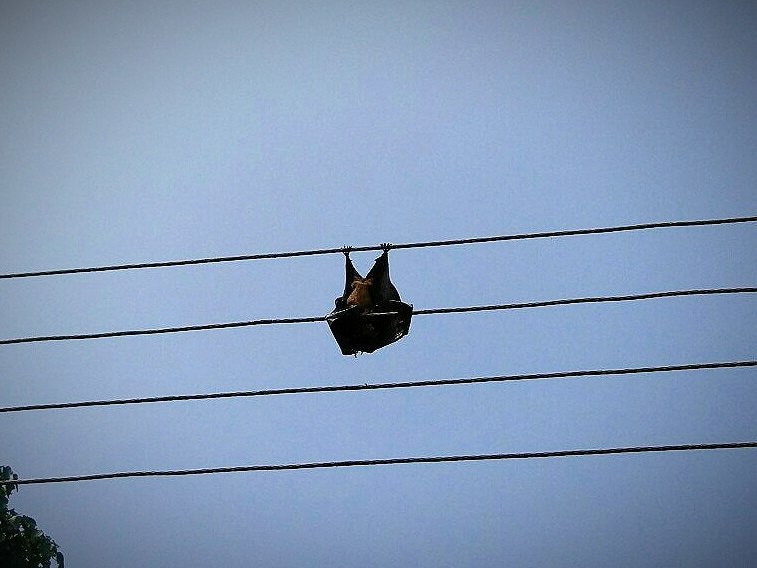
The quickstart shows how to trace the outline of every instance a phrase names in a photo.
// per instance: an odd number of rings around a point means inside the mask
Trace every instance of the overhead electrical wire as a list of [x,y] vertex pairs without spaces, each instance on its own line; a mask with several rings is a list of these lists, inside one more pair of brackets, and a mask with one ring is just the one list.
[[527,459],[622,454],[654,453],[734,449],[757,448],[757,441],[699,444],[686,444],[655,446],[641,446],[533,452],[437,456],[319,462],[238,466],[179,470],[137,471],[54,477],[7,480],[0,481],[0,485],[26,485],[141,477],[159,477],[248,472],[338,468],[361,466],[376,466],[406,464],[437,463]]
[[128,330],[96,333],[32,337],[8,339],[0,339],[0,345],[35,342],[92,339],[108,338],[128,336],[147,335],[184,332],[244,327],[262,325],[308,323],[325,321],[325,316],[316,316],[314,317],[271,319],[265,319],[236,322],[197,325],[189,326],[164,328],[135,330]]
[[737,288],[700,289],[668,291],[637,294],[563,299],[482,306],[423,309],[414,311],[413,315],[442,314],[531,308],[536,308],[591,303],[621,302],[698,295],[735,294],[744,293],[757,293],[757,287],[739,287]]
[[[0,480],[0,485],[25,485],[139,477],[162,477],[241,472],[336,468],[363,466],[501,460],[640,453],[648,453],[757,448],[757,441],[624,447],[532,452],[396,458],[240,466],[178,470],[136,471],[42,478]],[[603,376],[756,366],[757,360],[597,370],[589,370],[386,383],[301,387],[233,392],[42,404],[0,408],[0,413],[25,411],[225,398],[421,387],[590,376]],[[204,264],[331,254],[352,251],[356,252],[392,249],[432,247],[620,232],[675,227],[686,227],[754,222],[757,216],[746,217],[651,223],[600,228],[528,233],[461,239],[360,247],[320,249],[184,260],[1,274],[0,279],[4,279]],[[748,293],[757,292],[756,287],[683,290],[617,296],[589,297],[493,305],[426,309],[413,311],[414,315],[444,314],[543,307],[586,303],[617,302],[681,296]],[[84,334],[1,339],[0,345],[20,343],[129,336],[279,324],[312,323],[326,320],[326,316],[268,319],[177,327]]]
[[5,407],[0,407],[0,413],[28,411],[140,404],[268,396],[325,393],[431,387],[548,379],[647,374],[681,371],[706,370],[757,366],[757,360],[738,361],[627,368],[584,370],[508,375],[408,381],[398,382],[316,386],[240,391],[118,399],[39,404]]
[[[734,288],[700,289],[669,291],[627,295],[576,298],[479,306],[438,308],[415,310],[412,315],[425,315],[534,308],[590,303],[621,302],[685,296],[751,293],[757,292],[757,287],[739,287]],[[5,339],[0,339],[0,345],[38,342],[93,339],[143,335],[147,335],[245,327],[263,325],[311,323],[325,321],[327,316],[272,319],[265,319],[174,327],[133,330],[125,330],[95,333],[41,336]]]
[[216,263],[223,263],[269,259],[285,258],[343,253],[348,250],[356,252],[373,251],[387,249],[404,249],[461,245],[505,241],[613,233],[665,228],[717,225],[753,222],[757,221],[757,216],[740,217],[684,221],[658,222],[598,228],[563,230],[444,240],[405,243],[401,244],[349,247],[329,248],[273,253],[265,253],[171,261],[151,262],[50,270],[0,274],[0,279],[9,279],[72,274],[194,265]]

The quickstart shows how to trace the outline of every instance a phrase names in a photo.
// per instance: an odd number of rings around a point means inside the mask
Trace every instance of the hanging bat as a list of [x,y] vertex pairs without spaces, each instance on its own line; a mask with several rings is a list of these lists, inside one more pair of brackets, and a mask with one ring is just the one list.
[[402,302],[398,291],[390,280],[388,257],[389,244],[383,244],[383,254],[377,259],[365,278],[358,273],[349,256],[349,249],[345,249],[345,287],[342,295],[335,300],[335,309],[326,319],[343,355],[355,355],[359,352],[369,353],[396,341],[408,333],[412,311],[412,306]]

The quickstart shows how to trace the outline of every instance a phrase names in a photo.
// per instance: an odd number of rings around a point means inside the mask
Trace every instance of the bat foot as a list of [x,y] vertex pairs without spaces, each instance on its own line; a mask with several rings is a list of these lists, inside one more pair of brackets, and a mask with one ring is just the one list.
[[385,252],[389,251],[392,247],[392,244],[390,243],[381,243],[380,248]]
[[347,257],[349,257],[350,253],[353,249],[352,247],[344,245],[342,249],[343,254]]

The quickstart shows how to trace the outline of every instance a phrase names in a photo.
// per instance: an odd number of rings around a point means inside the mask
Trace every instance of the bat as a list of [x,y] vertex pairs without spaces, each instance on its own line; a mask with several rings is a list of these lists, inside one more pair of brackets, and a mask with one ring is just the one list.
[[408,333],[412,312],[412,306],[401,301],[400,296],[389,275],[388,245],[384,243],[382,253],[364,279],[356,270],[349,256],[350,250],[345,247],[345,286],[342,295],[335,300],[335,309],[327,317],[327,322],[341,350],[344,355],[356,355],[360,352],[370,353],[402,338]]

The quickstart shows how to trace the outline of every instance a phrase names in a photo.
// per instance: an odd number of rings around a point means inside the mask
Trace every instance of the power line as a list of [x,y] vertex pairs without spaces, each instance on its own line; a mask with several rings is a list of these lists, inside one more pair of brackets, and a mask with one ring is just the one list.
[[79,334],[33,337],[6,339],[0,340],[0,345],[22,343],[70,340],[91,339],[108,338],[128,336],[147,335],[182,332],[245,327],[260,325],[308,323],[325,321],[325,316],[314,317],[271,319],[267,319],[188,326],[137,330],[128,330],[87,334]]
[[414,311],[413,315],[442,314],[483,311],[549,307],[563,305],[590,303],[619,302],[697,295],[752,293],[757,292],[757,287],[742,287],[740,288],[700,289],[670,291],[628,295],[576,298],[506,304],[484,306],[441,308],[427,309]]
[[[578,298],[479,306],[438,308],[418,310],[413,311],[413,315],[425,315],[536,308],[576,304],[631,301],[684,296],[726,294],[752,293],[757,292],[757,287],[740,287],[735,288],[701,289],[668,291],[629,295]],[[108,338],[128,336],[147,335],[245,327],[264,325],[309,323],[326,321],[326,316],[273,319],[264,319],[244,321],[136,330],[128,330],[83,334],[55,335],[5,339],[0,340],[0,345],[37,342]]]
[[531,380],[622,375],[697,370],[749,367],[757,366],[757,360],[739,361],[645,367],[571,371],[510,375],[411,381],[385,383],[337,385],[306,387],[296,387],[262,390],[162,396],[152,397],[39,404],[10,407],[0,407],[0,413],[5,413],[38,410],[65,409],[86,407],[123,405],[201,400],[300,394],[327,393],[354,391],[381,390],[404,388],[431,387]]
[[[416,242],[389,245],[389,249],[402,249],[461,245],[505,241],[623,232],[663,228],[700,226],[744,223],[757,221],[757,216],[685,221],[661,222],[598,228],[552,231],[459,239]],[[333,254],[345,252],[345,247],[284,252],[204,258],[173,261],[151,262],[90,267],[0,274],[0,279],[7,279],[124,270],[182,266],[216,263],[222,263]],[[350,247],[349,250],[357,252],[383,250],[383,245]]]
[[0,485],[59,483],[135,477],[161,477],[244,472],[336,468],[363,466],[376,466],[406,464],[483,461],[603,455],[660,452],[753,448],[757,447],[757,441],[701,444],[688,444],[657,446],[643,446],[532,452],[465,455],[396,458],[364,460],[348,460],[340,461],[240,466],[181,470],[137,471],[58,477],[6,480],[0,481]]

